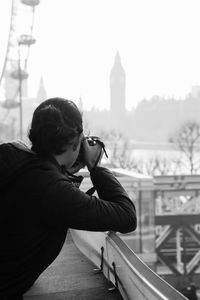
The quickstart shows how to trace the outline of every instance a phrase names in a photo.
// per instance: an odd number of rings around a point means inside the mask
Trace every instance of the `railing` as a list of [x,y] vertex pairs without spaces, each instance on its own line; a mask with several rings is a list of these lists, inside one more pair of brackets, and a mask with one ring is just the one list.
[[[145,299],[154,300],[186,299],[185,297],[154,272],[156,270],[155,265],[157,260],[155,248],[155,189],[153,177],[147,177],[123,170],[119,169],[113,169],[112,171],[125,188],[136,207],[138,219],[138,226],[137,230],[129,234],[121,234],[97,232],[89,232],[85,231],[71,230],[72,236],[75,243],[82,252],[98,267],[98,271],[102,271],[106,277],[114,284],[114,287],[119,289],[124,299],[142,300]],[[88,190],[91,186],[91,182],[87,172],[83,174],[85,178],[80,188],[84,191]]]
[[123,298],[123,299],[142,300],[176,300],[180,300],[187,299],[154,272],[136,255],[118,235],[112,232],[107,233],[99,232],[91,232],[75,230],[71,230],[72,237],[77,247],[99,268],[95,271],[102,271],[107,279],[113,283],[113,289],[117,288],[120,292]]

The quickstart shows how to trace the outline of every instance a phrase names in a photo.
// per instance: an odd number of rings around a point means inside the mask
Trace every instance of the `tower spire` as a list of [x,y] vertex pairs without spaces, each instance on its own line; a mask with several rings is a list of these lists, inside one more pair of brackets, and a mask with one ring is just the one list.
[[46,90],[44,86],[44,81],[42,76],[41,75],[39,86],[37,93],[37,94],[36,98],[37,102],[41,103],[43,101],[47,99],[47,94]]
[[123,121],[122,119],[125,119],[126,112],[125,101],[125,83],[126,78],[124,69],[121,63],[121,59],[118,50],[115,56],[114,64],[111,70],[110,75],[110,111],[112,123],[112,126],[117,129],[122,129],[122,125]]

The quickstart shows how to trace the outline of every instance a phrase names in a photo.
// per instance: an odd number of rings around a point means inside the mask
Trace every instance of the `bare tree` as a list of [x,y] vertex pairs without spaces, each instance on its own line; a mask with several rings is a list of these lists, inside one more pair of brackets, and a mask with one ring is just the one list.
[[121,167],[119,164],[119,162],[122,152],[126,151],[127,145],[125,141],[125,137],[123,136],[121,132],[114,130],[107,131],[103,130],[101,130],[99,134],[99,135],[104,142],[109,153],[109,158],[110,162],[113,167]]
[[[196,173],[199,170],[200,166],[200,160],[197,156],[197,150],[199,146],[200,140],[200,124],[195,121],[186,121],[180,128],[174,135],[174,136],[169,139],[170,142],[174,144],[177,149],[182,153],[183,153],[186,159],[186,164],[187,162],[189,165],[189,170],[191,175]],[[181,161],[184,163],[185,161]]]
[[105,143],[109,154],[109,165],[113,167],[121,168],[129,170],[137,173],[144,174],[152,176],[157,175],[166,175],[173,174],[173,175],[177,174],[178,168],[178,163],[169,158],[163,157],[159,155],[152,156],[144,159],[144,158],[135,157],[132,153],[132,147],[129,140],[121,133],[117,131],[112,130],[110,131],[100,131],[99,135]]

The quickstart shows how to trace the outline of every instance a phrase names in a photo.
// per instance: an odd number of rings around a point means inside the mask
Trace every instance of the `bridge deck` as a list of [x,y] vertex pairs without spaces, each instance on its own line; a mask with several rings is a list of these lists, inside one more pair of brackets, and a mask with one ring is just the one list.
[[69,233],[68,234],[67,239],[61,252],[57,258],[45,271],[38,279],[30,290],[24,296],[24,300],[66,300],[70,299],[74,300],[77,299],[81,300],[85,299],[90,300],[106,299],[113,300],[122,300],[121,294],[117,291],[112,292],[107,289],[112,286],[102,274],[93,272],[95,267],[78,249],[75,245]]

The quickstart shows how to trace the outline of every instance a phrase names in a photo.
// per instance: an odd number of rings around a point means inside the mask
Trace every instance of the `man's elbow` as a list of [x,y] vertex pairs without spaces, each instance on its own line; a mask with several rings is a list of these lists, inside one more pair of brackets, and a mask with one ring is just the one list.
[[122,233],[129,233],[135,231],[137,227],[137,220],[136,216],[131,216],[133,217],[128,218],[124,224],[123,228],[119,231]]

